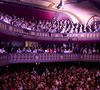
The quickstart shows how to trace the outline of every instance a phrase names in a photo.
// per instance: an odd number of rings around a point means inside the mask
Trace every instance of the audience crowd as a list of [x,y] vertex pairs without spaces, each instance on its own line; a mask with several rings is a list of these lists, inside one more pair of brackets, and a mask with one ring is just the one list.
[[4,48],[2,48],[0,49],[0,53],[62,53],[63,55],[63,53],[67,54],[74,53],[79,54],[77,53],[82,54],[99,54],[100,52],[99,44],[80,44],[71,43],[67,44],[39,44],[38,46],[28,47],[10,47],[12,49],[8,50],[9,47]]
[[15,70],[11,71],[7,70],[7,71],[0,74],[0,90],[100,90],[100,67],[99,69],[97,68],[91,69],[84,67],[78,67],[72,66],[68,67],[64,66],[62,67],[58,66],[38,67],[37,69],[36,65],[33,69],[33,67],[29,67],[25,66],[27,67],[22,69],[19,66],[19,70],[17,70],[13,68],[11,68]]
[[66,54],[75,53],[90,54],[95,54],[100,53],[99,46],[98,48],[96,44],[90,45],[83,45],[75,44],[71,43],[73,44],[67,44],[59,45],[59,44],[56,46],[57,45],[49,46],[48,45],[43,47],[44,46],[39,46],[35,48],[25,48],[25,47],[21,49],[22,48],[18,48],[16,51],[16,53],[26,53],[24,52],[29,53],[33,53],[31,52],[36,53],[65,53]]
[[97,25],[96,21],[93,25],[88,26],[90,25],[86,25],[74,23],[70,20],[69,19],[65,20],[57,20],[57,18],[55,17],[51,20],[36,20],[33,16],[33,19],[31,20],[25,20],[25,18],[20,18],[16,16],[15,15],[11,16],[7,14],[1,13],[0,11],[0,20],[4,22],[12,25],[18,27],[25,29],[29,31],[45,32],[52,33],[79,33],[94,32],[100,32],[100,25]]
[[[49,66],[45,67],[33,67],[27,68],[29,67],[24,68],[19,68],[19,70],[14,69],[13,71],[8,70],[5,72],[0,73],[0,90],[100,90],[100,69],[91,69],[84,67],[73,67],[75,66],[68,67],[65,66],[61,67],[59,66],[55,67],[57,66],[50,67],[52,66]],[[89,26],[74,23],[68,19],[69,20],[57,20],[55,17],[51,20],[35,20],[34,16],[33,19],[28,21],[29,20],[25,20],[25,18],[20,18],[14,15],[12,16],[5,14],[0,12],[0,20],[6,23],[14,26],[17,27],[25,29],[29,31],[45,32],[52,33],[76,33],[95,32],[100,32],[100,25],[99,27],[96,23],[92,26],[93,25]],[[42,45],[38,45],[36,48],[35,46],[31,47],[10,47],[10,51],[8,48],[9,47],[0,47],[0,54],[5,53],[55,53],[68,54],[72,53],[85,54],[96,54],[100,53],[100,48],[98,44],[80,44],[70,43],[68,44],[56,44],[48,45],[50,44]]]

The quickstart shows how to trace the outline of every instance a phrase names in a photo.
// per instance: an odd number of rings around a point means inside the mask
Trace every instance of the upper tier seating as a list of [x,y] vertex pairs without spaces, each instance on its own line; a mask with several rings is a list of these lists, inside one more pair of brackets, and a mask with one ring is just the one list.
[[56,33],[79,33],[94,32],[100,32],[100,26],[97,25],[97,23],[94,23],[94,25],[89,26],[81,24],[74,23],[70,20],[69,19],[65,20],[57,20],[55,16],[52,20],[36,20],[33,16],[33,19],[31,20],[27,20],[24,18],[20,18],[14,15],[12,16],[6,15],[8,14],[0,13],[0,20],[4,22],[12,25],[18,27],[31,31],[43,32]]

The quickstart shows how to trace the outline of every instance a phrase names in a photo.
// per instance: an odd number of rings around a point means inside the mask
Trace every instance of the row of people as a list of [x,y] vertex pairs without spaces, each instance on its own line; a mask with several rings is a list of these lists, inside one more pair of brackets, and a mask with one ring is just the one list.
[[18,53],[28,52],[39,53],[67,53],[65,54],[70,53],[76,53],[89,54],[93,54],[100,53],[100,51],[99,44],[86,44],[88,45],[84,44],[70,43],[66,43],[68,44],[38,44],[38,46],[37,47],[29,48],[25,48],[25,47],[23,48],[19,48],[15,51]]
[[63,67],[58,65],[59,66],[55,66],[51,65],[53,66],[45,66],[41,67],[37,66],[33,67],[27,66],[26,67],[18,66],[18,68],[17,70],[12,67],[14,70],[10,71],[9,69],[5,72],[0,74],[0,90],[100,90],[100,70],[99,68],[95,68],[95,70],[92,66],[92,69],[89,69],[85,67],[78,67],[72,66],[68,67],[64,66]]
[[50,54],[55,53],[61,53],[70,54],[75,53],[88,54],[96,54],[100,53],[100,51],[99,50],[94,48],[92,49],[88,48],[90,49],[86,48],[80,48],[82,49],[78,48],[73,49],[67,48],[69,49],[64,48],[66,49],[60,48],[53,48],[55,49],[51,48],[48,48],[44,50],[42,48],[36,49],[38,48],[34,48],[33,50],[30,48],[25,49],[25,46],[23,49],[19,48],[16,50],[16,53],[52,53]]
[[31,31],[43,32],[56,33],[78,33],[93,32],[100,32],[100,28],[99,25],[98,27],[96,23],[93,25],[88,26],[86,25],[74,23],[70,20],[69,19],[63,20],[57,20],[55,16],[52,20],[36,20],[33,16],[33,19],[31,20],[25,20],[25,18],[20,18],[14,15],[12,16],[2,13],[0,13],[0,20],[4,21],[4,22],[12,25],[18,27]]
[[[99,45],[94,44],[90,45],[91,44],[87,45],[82,44],[84,45],[77,44],[71,43],[69,44],[60,44],[62,45],[56,44],[52,44],[50,47],[49,44],[43,45],[39,45],[36,47],[21,47],[23,48],[19,47],[15,47],[17,48],[12,47],[10,52],[7,53],[66,53],[64,54],[70,53],[74,53],[89,54],[95,54],[100,53],[100,50]],[[0,51],[0,53],[6,53],[7,51],[3,48],[1,48]]]

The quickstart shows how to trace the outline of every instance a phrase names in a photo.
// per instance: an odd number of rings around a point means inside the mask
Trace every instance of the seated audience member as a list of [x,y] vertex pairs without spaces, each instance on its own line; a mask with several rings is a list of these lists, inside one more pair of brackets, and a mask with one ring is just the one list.
[[96,50],[94,46],[92,52],[94,54],[96,54]]
[[44,52],[42,48],[38,48],[38,53],[43,53]]
[[26,53],[26,48],[24,46],[22,49],[22,53]]
[[83,54],[87,54],[88,52],[86,46],[83,50]]
[[19,47],[16,52],[17,53],[22,53],[22,51]]
[[49,53],[49,49],[47,49],[49,48],[45,49],[44,53],[45,51],[45,53]]
[[67,49],[64,49],[64,52],[65,54],[69,52],[68,51]]
[[6,53],[5,49],[3,48],[1,48],[0,51],[1,54]]
[[31,53],[32,51],[30,47],[29,46],[26,50],[27,53]]
[[33,53],[38,53],[38,49],[34,48],[33,49]]
[[88,50],[88,54],[92,54],[92,50],[89,48]]
[[74,52],[69,48],[70,49],[66,49],[65,48],[64,53],[69,54],[70,54]]
[[55,47],[53,50],[53,53],[57,53],[57,49]]

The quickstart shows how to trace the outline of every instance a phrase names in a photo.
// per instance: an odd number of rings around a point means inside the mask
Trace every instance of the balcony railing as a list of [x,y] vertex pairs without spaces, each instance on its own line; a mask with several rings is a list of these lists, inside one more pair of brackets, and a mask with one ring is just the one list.
[[54,41],[63,41],[61,42],[66,41],[70,41],[68,40],[75,41],[100,41],[100,32],[86,33],[69,33],[65,34],[55,33],[48,33],[40,32],[36,32],[25,30],[21,28],[15,27],[13,26],[0,21],[0,32],[4,34],[14,36],[18,38],[18,37],[34,40],[39,40]]
[[30,63],[41,62],[39,63],[46,62],[75,62],[79,61],[82,62],[80,61],[87,62],[100,62],[100,54],[52,54],[40,53],[36,54],[32,53],[12,53],[8,54],[0,54],[0,66],[11,64],[26,63]]

